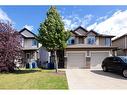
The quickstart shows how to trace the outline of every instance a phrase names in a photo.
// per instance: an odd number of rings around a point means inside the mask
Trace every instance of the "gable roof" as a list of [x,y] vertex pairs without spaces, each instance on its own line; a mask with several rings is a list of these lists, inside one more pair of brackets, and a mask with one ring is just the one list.
[[78,31],[76,30],[81,29],[87,32],[88,32],[86,29],[81,26],[78,26],[77,28],[72,31]]
[[[100,34],[100,33],[93,31],[95,30],[91,30],[88,32],[92,32],[96,34],[96,36],[105,37],[112,37],[110,38],[116,37],[112,35]],[[87,32],[86,36],[88,34]]]
[[84,28],[81,26],[79,26],[75,29],[70,31],[76,36],[83,36],[81,37],[85,36],[80,33],[77,33],[78,28],[79,29],[83,29],[82,30],[87,33],[88,31]]
[[123,37],[127,36],[127,33],[123,35],[118,37],[111,41],[115,41]]
[[[111,37],[112,38],[116,36],[103,34],[98,33],[93,30],[91,30],[89,31],[80,26],[75,29],[70,31],[74,34],[76,35],[74,36],[86,37],[88,33],[89,34],[90,32],[94,32],[92,33],[96,34],[96,36],[105,37]],[[76,30],[81,29],[85,31],[86,32],[85,35],[80,35],[74,31],[78,31]]]
[[[34,38],[38,36],[26,28],[24,28],[20,30],[19,32],[23,37],[30,38]],[[35,37],[27,37],[21,34],[23,31],[27,30],[25,31],[27,31]]]
[[78,34],[71,30],[70,32],[74,34],[74,35],[78,35]]
[[101,35],[93,30],[91,30],[89,31],[85,34],[86,37],[88,33],[89,34],[91,32],[95,34],[97,35],[95,36]]

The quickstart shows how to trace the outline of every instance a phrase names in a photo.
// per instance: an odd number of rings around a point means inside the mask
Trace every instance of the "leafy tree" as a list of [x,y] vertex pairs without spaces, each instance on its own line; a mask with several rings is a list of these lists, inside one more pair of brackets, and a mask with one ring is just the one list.
[[49,51],[51,52],[51,55],[53,55],[54,53],[55,59],[56,72],[57,72],[58,66],[57,57],[58,57],[56,53],[57,50],[64,50],[64,48],[66,48],[67,43],[66,43],[70,36],[70,32],[65,30],[63,21],[62,20],[59,13],[58,13],[56,8],[55,6],[51,6],[47,13],[47,17],[44,22],[43,21],[40,25],[39,32],[39,34],[37,38],[38,40],[42,45],[44,47]]
[[21,50],[22,52],[21,47],[21,43],[20,45],[21,39],[19,38],[21,38],[19,33],[14,29],[12,28],[11,24],[0,22],[0,71],[14,71],[15,66],[16,64],[15,65],[15,60],[17,60],[20,56],[21,58]]

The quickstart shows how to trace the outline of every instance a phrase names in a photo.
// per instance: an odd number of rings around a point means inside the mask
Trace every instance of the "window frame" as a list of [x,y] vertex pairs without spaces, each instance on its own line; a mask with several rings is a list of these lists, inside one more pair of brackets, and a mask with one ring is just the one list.
[[[37,46],[37,40],[36,39],[32,39],[32,46]],[[35,45],[35,43],[36,43],[36,44]]]
[[[92,45],[96,44],[96,37],[91,35],[89,36],[87,36],[87,44]],[[90,39],[91,41],[93,37],[95,39],[93,40],[94,42],[93,44],[92,40],[90,44],[88,40]]]
[[75,39],[74,37],[70,37],[67,42],[68,45],[72,45],[72,39],[74,42],[73,44],[75,44]]
[[[111,38],[107,37],[105,39],[105,46],[111,46],[111,42]],[[110,43],[108,43],[109,41]],[[109,40],[106,40],[107,39]]]

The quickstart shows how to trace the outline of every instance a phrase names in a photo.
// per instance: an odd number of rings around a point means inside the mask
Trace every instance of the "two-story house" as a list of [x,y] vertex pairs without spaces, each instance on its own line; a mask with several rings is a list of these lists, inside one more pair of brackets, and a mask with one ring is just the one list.
[[117,54],[117,55],[122,56],[127,56],[127,34],[125,34],[121,36],[116,38],[113,40],[112,39],[112,44],[113,46],[117,46],[118,47]]
[[108,56],[111,56],[115,54],[114,51],[116,48],[117,47],[113,47],[112,44],[111,38],[115,37],[111,35],[108,35],[100,34],[92,30],[88,31],[82,27],[80,25],[79,27],[72,31],[71,30],[72,35],[68,41],[68,45],[66,49],[65,50],[65,59],[66,57],[65,63],[65,67],[68,68],[86,68],[97,69],[101,69],[101,64],[104,58]]
[[32,32],[26,28],[24,28],[18,32],[20,33],[22,37],[21,46],[22,44],[23,56],[23,60],[22,58],[23,66],[21,67],[27,67],[32,68],[32,63],[35,63],[36,62],[35,66],[34,64],[35,67],[40,66],[40,68],[43,63],[48,61],[49,59],[49,55],[47,50],[46,52],[46,49],[41,46],[42,45],[38,43],[36,39],[36,35]]

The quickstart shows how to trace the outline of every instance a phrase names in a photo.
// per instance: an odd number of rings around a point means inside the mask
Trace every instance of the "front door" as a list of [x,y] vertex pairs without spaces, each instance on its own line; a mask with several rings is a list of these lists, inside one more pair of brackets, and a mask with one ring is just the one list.
[[27,63],[29,63],[31,58],[30,55],[30,53],[26,53],[26,59]]

